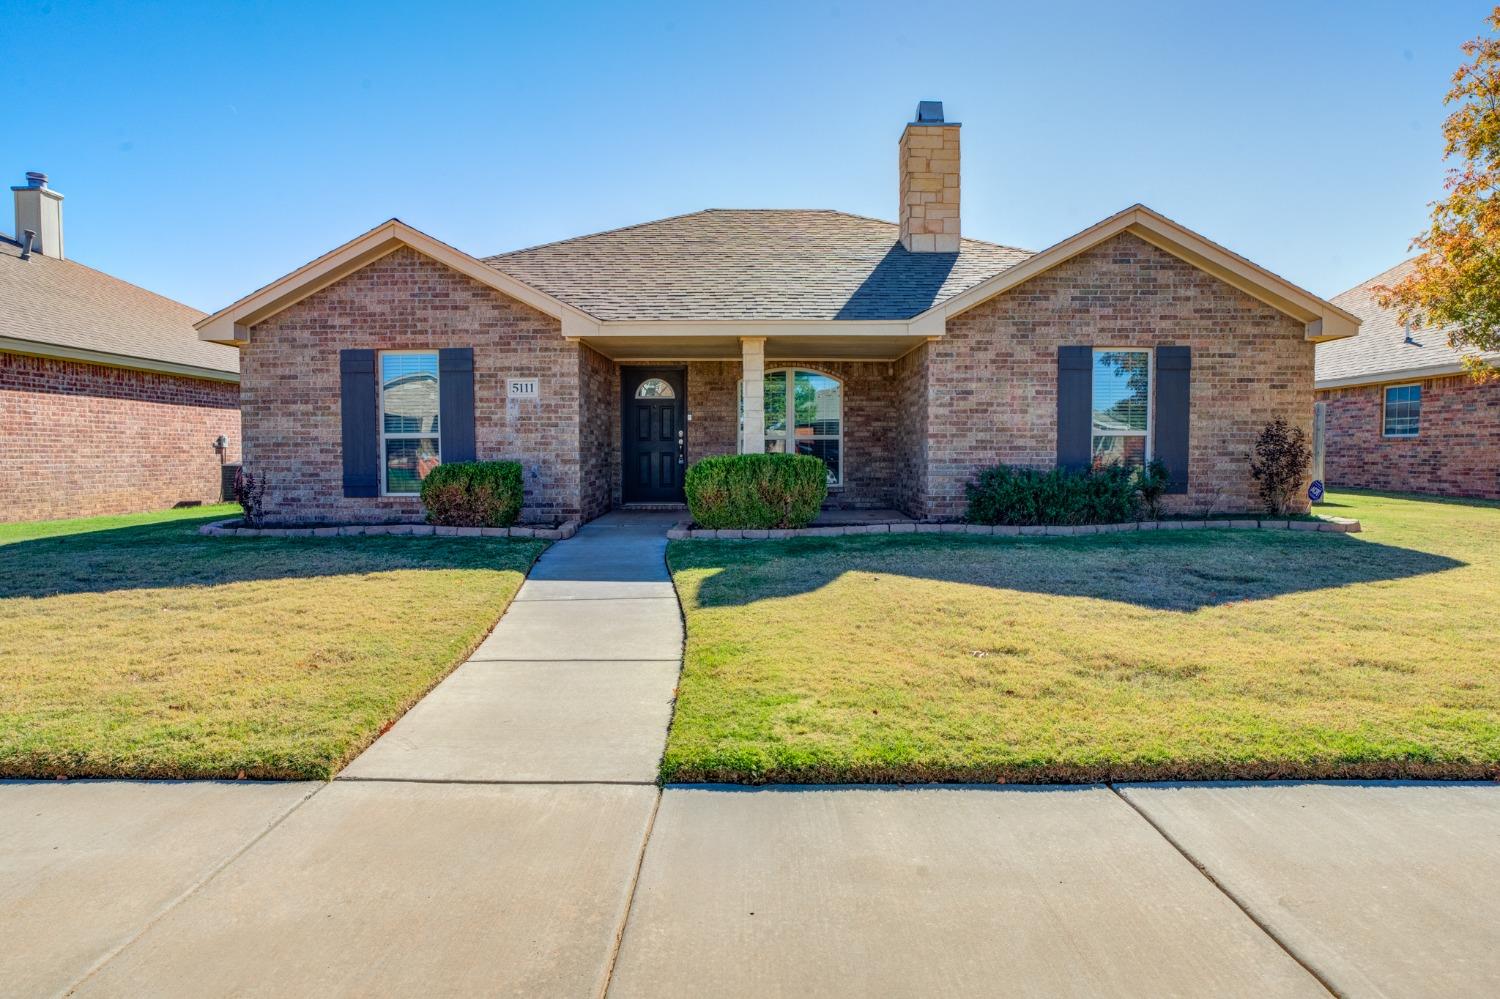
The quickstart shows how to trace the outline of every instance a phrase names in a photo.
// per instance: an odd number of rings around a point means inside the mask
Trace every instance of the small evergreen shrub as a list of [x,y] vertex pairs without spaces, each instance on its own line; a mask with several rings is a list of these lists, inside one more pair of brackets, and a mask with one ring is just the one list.
[[421,482],[420,495],[429,523],[442,526],[477,527],[508,527],[515,523],[521,510],[523,495],[522,467],[517,461],[475,461],[441,464],[431,470]]
[[1260,496],[1268,511],[1274,515],[1283,515],[1289,512],[1293,499],[1299,491],[1312,459],[1311,451],[1306,442],[1306,435],[1300,427],[1290,427],[1284,419],[1278,418],[1263,428],[1256,442],[1251,456],[1250,467],[1252,477],[1257,483]]
[[968,507],[966,519],[979,524],[1020,526],[1118,523],[1134,519],[1138,508],[1136,474],[1129,468],[1114,466],[1080,472],[1057,469],[1042,470],[1016,466],[1000,465],[986,469],[967,487]]
[[707,457],[693,464],[687,471],[684,483],[687,502],[694,521],[705,529],[765,529],[806,527],[817,515],[827,492],[827,468],[821,460],[813,456],[784,454],[744,454]]

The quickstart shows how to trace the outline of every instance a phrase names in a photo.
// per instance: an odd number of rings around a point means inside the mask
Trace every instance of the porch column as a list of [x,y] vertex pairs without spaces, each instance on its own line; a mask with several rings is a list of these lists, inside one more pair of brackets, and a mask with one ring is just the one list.
[[739,446],[741,453],[758,453],[764,451],[765,424],[764,401],[764,337],[742,337],[743,414]]

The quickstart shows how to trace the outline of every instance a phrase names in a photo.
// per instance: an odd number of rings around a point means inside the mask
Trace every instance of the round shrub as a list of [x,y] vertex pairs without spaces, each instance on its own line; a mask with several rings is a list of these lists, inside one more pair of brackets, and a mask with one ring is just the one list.
[[515,523],[521,510],[523,495],[522,468],[517,461],[475,461],[441,464],[431,470],[422,481],[420,495],[430,523],[442,526],[473,527],[507,527]]
[[782,454],[746,454],[707,457],[688,468],[684,483],[687,502],[694,521],[703,528],[724,529],[768,529],[805,527],[816,517],[827,492],[827,468],[821,460],[813,456]]

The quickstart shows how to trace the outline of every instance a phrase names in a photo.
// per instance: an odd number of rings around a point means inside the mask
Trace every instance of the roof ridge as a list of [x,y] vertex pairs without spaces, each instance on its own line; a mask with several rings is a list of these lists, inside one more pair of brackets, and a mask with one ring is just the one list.
[[1332,296],[1328,301],[1333,301],[1341,297],[1365,290],[1394,272],[1414,262],[1419,258],[1415,256],[1402,261],[1363,281]]

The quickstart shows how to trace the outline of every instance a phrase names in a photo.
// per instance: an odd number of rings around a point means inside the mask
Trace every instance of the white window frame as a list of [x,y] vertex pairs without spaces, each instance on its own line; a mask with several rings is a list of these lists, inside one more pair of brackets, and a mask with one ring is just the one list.
[[[1405,382],[1382,386],[1381,427],[1381,435],[1383,439],[1402,440],[1414,439],[1420,437],[1421,413],[1420,407],[1422,403],[1423,389],[1421,382]],[[1389,391],[1400,388],[1416,388],[1418,392],[1417,402],[1419,407],[1417,419],[1417,427],[1412,433],[1388,433],[1388,417]]]
[[[766,430],[756,453],[764,450],[766,440],[778,439],[795,441],[799,439],[795,433],[795,373],[800,371],[831,379],[837,383],[840,389],[839,432],[836,436],[821,434],[800,438],[807,440],[837,440],[839,457],[839,476],[829,482],[829,488],[833,490],[842,489],[847,475],[847,457],[844,439],[845,424],[844,405],[847,388],[847,381],[829,372],[809,367],[777,367],[765,369],[762,379],[776,373],[786,373],[786,429],[779,435]],[[740,417],[741,452],[745,452],[749,442],[744,440],[743,414],[744,398],[744,382],[742,378],[738,387],[738,406]],[[786,453],[797,453],[793,450]]]
[[437,374],[439,406],[441,399],[441,368],[438,350],[411,349],[407,350],[377,350],[376,363],[377,397],[377,455],[380,471],[380,496],[385,497],[410,498],[419,496],[419,490],[411,492],[393,492],[387,489],[387,459],[385,445],[387,440],[418,439],[438,437],[438,461],[442,464],[442,422],[439,418],[439,431],[435,434],[425,431],[387,433],[384,428],[384,390],[383,359],[388,356],[429,356],[433,358]]
[[[1156,388],[1154,348],[1096,346],[1092,349],[1090,369],[1090,468],[1093,462],[1093,441],[1100,437],[1143,437],[1145,441],[1143,456],[1143,466],[1149,465],[1154,456],[1155,392]],[[1147,394],[1147,422],[1145,431],[1123,431],[1105,434],[1095,434],[1093,423],[1094,414],[1093,375],[1095,362],[1099,353],[1137,353],[1146,354],[1148,379]]]

